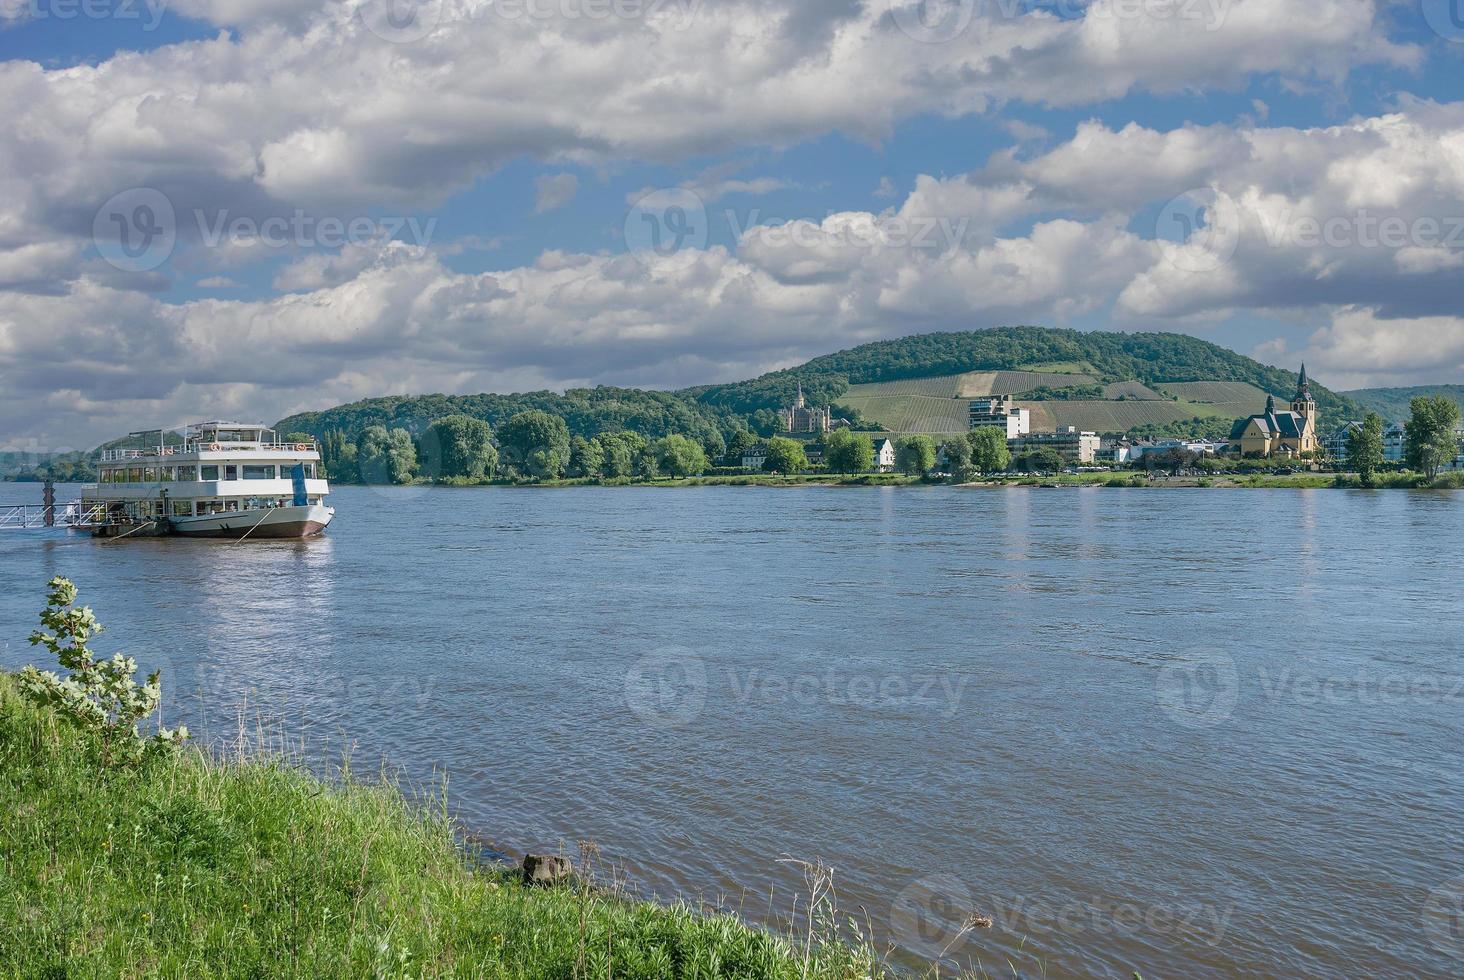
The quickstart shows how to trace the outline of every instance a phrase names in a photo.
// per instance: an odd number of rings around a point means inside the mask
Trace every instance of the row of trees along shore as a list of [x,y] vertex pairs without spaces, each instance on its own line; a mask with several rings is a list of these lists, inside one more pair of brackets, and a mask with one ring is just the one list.
[[[629,430],[606,431],[591,438],[570,435],[562,417],[538,409],[512,415],[496,433],[488,423],[468,415],[448,415],[430,423],[419,438],[402,428],[368,427],[353,441],[340,429],[325,433],[320,443],[330,478],[342,483],[408,483],[419,480],[456,483],[574,478],[618,481],[689,477],[720,470],[739,469],[743,455],[756,444],[766,447],[765,470],[788,475],[812,470],[853,475],[874,470],[873,438],[866,432],[837,429],[812,444],[780,436],[764,438],[746,428],[736,428],[724,439],[719,433],[651,438]],[[1382,474],[1405,467],[1431,484],[1457,455],[1460,408],[1451,398],[1437,395],[1412,398],[1401,465],[1385,461],[1383,419],[1373,412],[1350,431],[1343,459],[1335,461],[1356,472],[1363,486],[1375,485]],[[990,428],[955,437],[938,446],[930,436],[912,435],[896,441],[896,470],[913,476],[931,472],[942,450],[952,479],[962,482],[996,472],[1051,472],[1062,468],[1063,460],[1052,449],[1038,449],[1012,459],[999,430]],[[1205,460],[1181,450],[1145,454],[1139,468],[1165,470],[1238,468],[1255,471],[1290,462],[1269,460]],[[97,478],[84,454],[75,453],[29,471],[4,474],[5,478],[86,482]],[[822,466],[811,466],[805,449],[811,445],[823,450]],[[302,442],[307,435],[293,432],[287,439]]]
[[[330,477],[340,483],[405,484],[424,480],[443,483],[528,482],[565,479],[627,481],[693,477],[710,472],[740,470],[744,454],[760,445],[765,451],[764,471],[788,475],[814,471],[852,475],[875,471],[874,440],[869,433],[839,428],[811,443],[781,436],[762,438],[745,429],[736,429],[715,447],[680,433],[652,439],[630,430],[605,431],[591,438],[571,435],[562,417],[534,409],[514,415],[495,431],[487,422],[463,414],[436,419],[416,438],[407,429],[369,426],[353,441],[337,429],[321,438],[323,462]],[[1006,470],[1014,463],[1000,431],[977,430],[938,445],[930,435],[912,435],[896,440],[896,470],[907,475],[922,476],[935,469],[938,455],[943,450],[953,476],[966,477]],[[1039,450],[1018,459],[1019,469],[1046,470],[1061,467],[1061,458],[1051,450]],[[811,465],[806,451],[813,446],[822,451],[822,464]]]
[[[714,443],[675,433],[653,439],[627,429],[603,432],[591,438],[571,435],[563,418],[542,410],[528,410],[510,417],[496,431],[485,421],[462,414],[435,419],[418,437],[403,428],[366,427],[353,443],[339,430],[328,432],[320,442],[329,477],[342,483],[403,484],[424,480],[446,483],[533,482],[568,478],[617,482],[692,477],[712,472],[740,471],[743,455],[758,445],[765,449],[763,471],[787,475],[815,471],[852,476],[875,470],[874,440],[869,433],[840,428],[810,442],[779,436],[764,439],[743,428]],[[1000,428],[982,428],[937,443],[930,435],[911,435],[896,440],[895,470],[910,476],[929,475],[944,456],[944,470],[956,482],[968,482],[986,474],[1009,472],[1053,472],[1064,468],[1063,458],[1051,448],[1039,448],[1013,458]],[[1442,395],[1413,398],[1412,414],[1405,426],[1406,465],[1431,483],[1458,453],[1459,405]],[[1345,463],[1369,486],[1385,468],[1382,418],[1371,412],[1349,435]],[[1143,468],[1222,467],[1250,461],[1203,460],[1178,450],[1145,456]],[[823,452],[820,465],[810,465],[807,451],[815,447]]]

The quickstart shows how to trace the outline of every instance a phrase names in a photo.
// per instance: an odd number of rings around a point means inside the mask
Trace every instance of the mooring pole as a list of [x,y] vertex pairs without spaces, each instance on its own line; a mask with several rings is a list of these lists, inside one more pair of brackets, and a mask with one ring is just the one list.
[[54,482],[49,478],[44,482],[43,495],[43,522],[46,527],[53,527],[55,523],[55,493]]

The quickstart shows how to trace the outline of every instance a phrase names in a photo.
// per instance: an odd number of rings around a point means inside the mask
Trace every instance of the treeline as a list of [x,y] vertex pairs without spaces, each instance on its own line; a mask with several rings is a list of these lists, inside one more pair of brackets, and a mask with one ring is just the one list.
[[353,441],[370,426],[404,430],[418,439],[436,419],[457,415],[480,419],[496,431],[521,412],[540,411],[562,419],[571,436],[590,438],[607,431],[631,431],[651,440],[675,433],[715,446],[715,440],[736,427],[761,427],[765,435],[774,434],[777,415],[771,410],[753,420],[704,406],[678,393],[602,386],[591,389],[572,389],[562,394],[546,391],[506,395],[501,394],[396,396],[369,399],[321,411],[290,416],[276,426],[281,431],[302,431],[321,438],[338,429]]
[[78,451],[40,458],[30,453],[0,453],[0,480],[12,482],[44,482],[48,480],[58,483],[96,482],[97,472],[91,454]]
[[405,484],[420,481],[459,484],[499,481],[526,482],[566,478],[612,480],[653,479],[664,476],[683,477],[701,474],[724,448],[720,434],[713,431],[704,442],[676,432],[654,439],[623,429],[598,433],[591,438],[571,434],[565,419],[541,410],[527,410],[511,416],[497,430],[482,419],[457,414],[435,419],[416,437],[405,428],[369,425],[352,441],[342,429],[329,430],[321,439],[322,461],[330,478],[340,483]]

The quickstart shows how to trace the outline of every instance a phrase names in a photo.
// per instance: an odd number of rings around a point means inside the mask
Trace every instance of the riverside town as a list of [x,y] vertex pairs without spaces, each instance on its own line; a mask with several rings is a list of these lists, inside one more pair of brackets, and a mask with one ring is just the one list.
[[0,724],[0,978],[303,980],[1103,980],[1464,977],[1464,608],[1456,553],[1464,533],[1464,0],[0,0]]

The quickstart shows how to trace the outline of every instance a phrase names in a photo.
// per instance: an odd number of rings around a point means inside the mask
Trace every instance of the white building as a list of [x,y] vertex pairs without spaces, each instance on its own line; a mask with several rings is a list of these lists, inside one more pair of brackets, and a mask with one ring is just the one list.
[[768,455],[766,445],[760,443],[752,446],[745,450],[742,457],[741,463],[743,470],[761,471]]
[[1029,409],[1015,407],[1011,396],[996,396],[973,400],[969,404],[969,428],[973,430],[989,427],[998,427],[1003,429],[1009,441],[1031,432]]
[[1096,432],[1082,431],[1073,426],[1060,426],[1056,431],[1031,433],[1009,440],[1009,445],[1014,455],[1045,447],[1053,449],[1063,456],[1065,462],[1079,464],[1091,464],[1096,460],[1101,441]]
[[873,442],[874,455],[873,460],[874,468],[880,472],[890,472],[895,469],[896,457],[894,441],[888,438],[875,438]]

